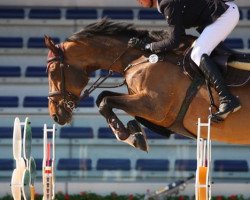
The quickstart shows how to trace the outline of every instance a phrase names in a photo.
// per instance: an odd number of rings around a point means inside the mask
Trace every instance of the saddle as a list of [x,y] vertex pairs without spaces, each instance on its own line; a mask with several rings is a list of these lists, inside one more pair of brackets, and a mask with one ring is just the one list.
[[[231,49],[227,47],[224,43],[220,43],[212,53],[210,56],[212,60],[216,63],[220,70],[224,78],[226,84],[230,87],[238,87],[246,85],[249,81],[250,79],[250,54],[237,51]],[[185,56],[183,59],[183,67],[184,73],[188,75],[192,79],[200,71],[197,66],[193,62],[190,57],[191,52],[193,48],[188,48]]]

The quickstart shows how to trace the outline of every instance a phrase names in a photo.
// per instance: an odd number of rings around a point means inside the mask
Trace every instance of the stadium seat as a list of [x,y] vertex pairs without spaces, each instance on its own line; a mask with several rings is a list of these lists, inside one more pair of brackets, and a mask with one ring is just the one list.
[[116,138],[112,131],[109,127],[100,127],[98,130],[98,138],[103,139],[116,139]]
[[18,107],[18,101],[19,101],[17,96],[0,96],[0,107],[5,107],[9,108],[7,107],[12,107],[12,108],[14,107]]
[[24,99],[23,103],[23,107],[36,107],[43,108],[48,107],[48,98],[43,96],[26,96]]
[[151,10],[145,9],[141,9],[143,10],[139,10],[138,17],[139,20],[163,20],[164,18],[157,10],[153,10],[149,9]]
[[178,140],[191,140],[191,138],[183,136],[184,135],[179,134],[175,133],[177,134],[174,134],[174,138]]
[[[46,48],[45,41],[44,43],[44,38],[42,37],[30,37],[28,40],[28,42],[27,47],[30,48]],[[60,43],[60,39],[58,38],[52,38],[53,40],[56,44]]]
[[244,47],[243,40],[240,38],[229,38],[225,40],[224,43],[224,44],[230,48],[235,49],[243,49]]
[[36,170],[38,171],[42,171],[42,169],[43,159],[41,158],[42,159],[37,159],[36,157],[35,161],[36,165]]
[[0,37],[0,48],[22,48],[23,46],[23,39],[20,37]]
[[92,78],[96,76],[96,72],[94,71],[90,73],[90,78]]
[[165,159],[138,159],[136,162],[136,170],[147,171],[168,171],[169,169],[169,160]]
[[114,19],[119,20],[119,19],[128,20],[132,20],[134,18],[132,9],[104,9],[102,13],[102,17],[106,17],[110,19]]
[[0,171],[10,171],[14,169],[14,160],[12,159],[0,159]]
[[[100,69],[100,76],[104,77],[108,75],[109,73],[109,71],[107,70],[102,69],[101,71]],[[117,78],[118,77],[122,77],[122,75],[118,73],[114,72],[113,72],[112,76],[109,77]]]
[[22,8],[0,8],[0,19],[24,19],[25,15],[24,9]]
[[247,15],[247,19],[250,20],[250,9],[248,9]]
[[29,13],[29,18],[32,19],[60,19],[61,17],[61,10],[56,8],[50,8],[46,9],[38,8],[32,8]]
[[97,9],[85,8],[80,9],[82,8],[78,9],[67,9],[66,14],[66,19],[97,19]]
[[62,127],[60,131],[60,138],[68,139],[79,138],[86,138],[84,139],[92,138],[94,137],[93,130],[91,127]]
[[94,97],[90,96],[91,97],[86,97],[86,98],[80,101],[78,107],[94,107]]
[[147,139],[168,139],[168,138],[161,135],[157,133],[156,133],[153,131],[147,128],[144,128],[144,130],[147,136]]
[[46,67],[44,66],[27,66],[25,73],[25,76],[28,77],[47,77],[48,75],[46,71]]
[[215,160],[214,163],[214,171],[219,172],[247,172],[249,171],[248,164],[246,160]]
[[196,160],[188,159],[177,159],[175,162],[175,170],[180,171],[195,171],[197,167],[197,162]]
[[69,158],[65,159],[59,159],[57,166],[57,170],[91,170],[92,168],[92,163],[91,159],[78,159],[72,158]]
[[97,165],[96,169],[99,170],[120,170],[129,171],[131,168],[130,164],[130,160],[128,159],[98,159],[97,164]]
[[0,139],[6,139],[13,138],[13,128],[11,127],[0,127]]
[[243,20],[243,13],[241,9],[239,9],[240,16],[240,20]]
[[[43,127],[33,127],[31,128],[32,132],[32,138],[35,139],[43,139]],[[52,134],[48,134],[48,138],[52,138]]]
[[0,77],[20,77],[21,75],[21,68],[18,66],[0,66]]

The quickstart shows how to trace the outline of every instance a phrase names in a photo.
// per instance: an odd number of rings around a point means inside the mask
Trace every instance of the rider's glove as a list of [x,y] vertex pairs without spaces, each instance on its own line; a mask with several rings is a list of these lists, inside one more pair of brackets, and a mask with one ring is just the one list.
[[145,41],[135,37],[131,38],[128,42],[128,47],[131,47],[138,48],[138,49],[150,51],[151,49],[151,45],[145,42]]

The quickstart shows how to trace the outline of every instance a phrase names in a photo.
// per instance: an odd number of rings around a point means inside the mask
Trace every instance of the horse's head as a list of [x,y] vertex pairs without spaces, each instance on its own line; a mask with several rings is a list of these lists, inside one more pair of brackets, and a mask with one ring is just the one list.
[[49,101],[49,111],[50,115],[57,124],[63,125],[71,121],[72,116],[72,112],[79,102],[81,93],[84,87],[87,85],[89,78],[85,68],[81,66],[77,66],[75,62],[73,62],[64,46],[64,43],[59,44],[55,45],[53,41],[49,36],[45,36],[45,44],[49,50],[48,54],[47,67],[49,86],[49,93],[48,97]]

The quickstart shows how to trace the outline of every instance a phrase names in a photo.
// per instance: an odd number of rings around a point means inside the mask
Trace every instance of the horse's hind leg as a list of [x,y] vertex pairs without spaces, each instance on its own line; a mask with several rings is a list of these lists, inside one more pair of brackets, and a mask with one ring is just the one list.
[[107,103],[107,97],[120,97],[124,95],[126,95],[125,94],[108,91],[103,91],[98,97],[96,101],[96,103],[99,108],[100,113],[106,118],[107,122],[118,140],[125,142],[133,146],[142,150],[147,151],[148,147],[145,134],[142,129],[138,122],[134,120],[129,121],[126,128],[122,122],[119,119],[116,114],[112,111],[112,107],[110,107]]

